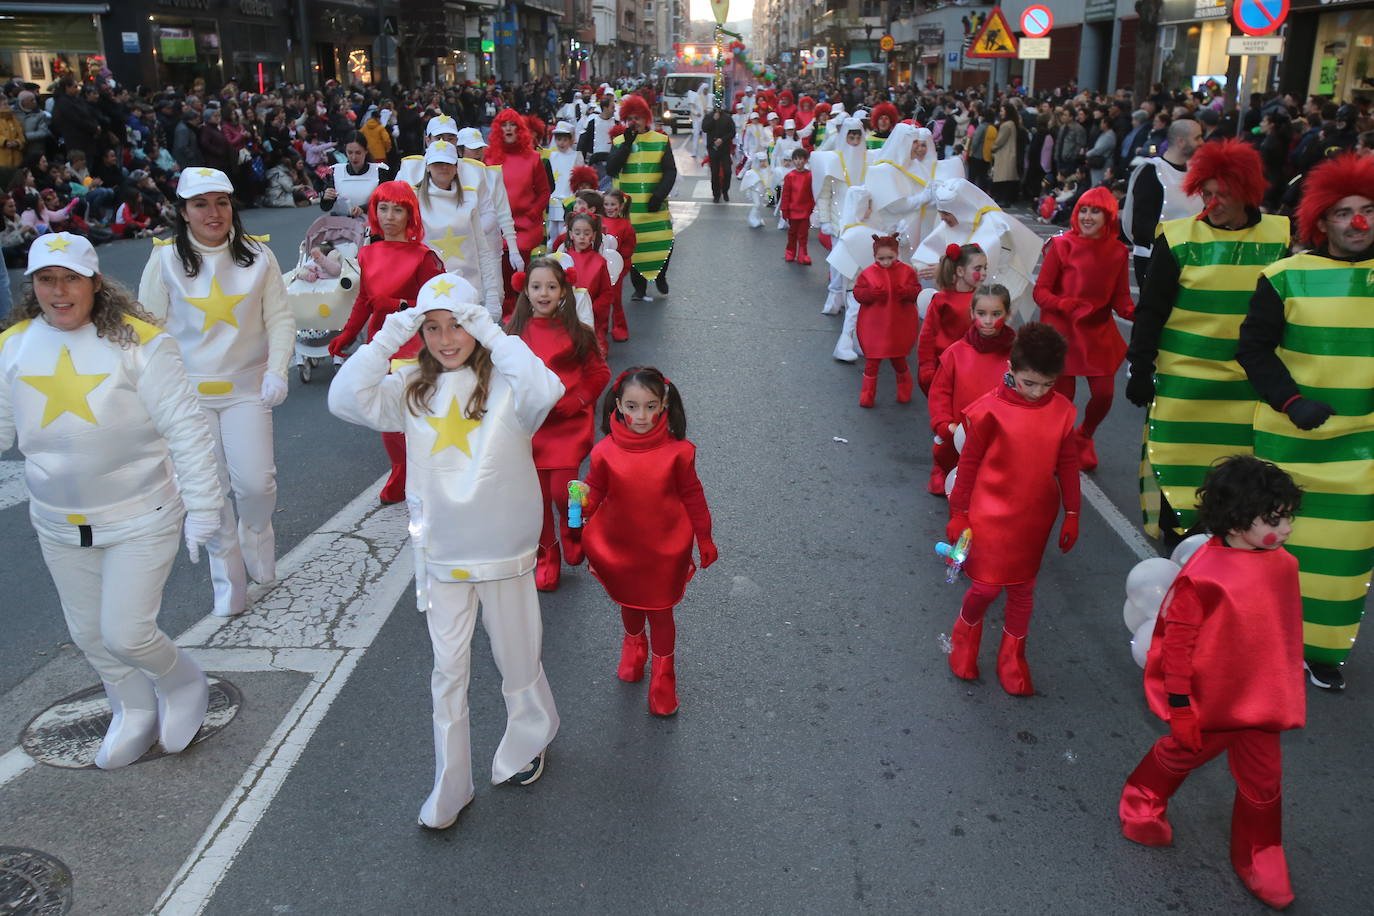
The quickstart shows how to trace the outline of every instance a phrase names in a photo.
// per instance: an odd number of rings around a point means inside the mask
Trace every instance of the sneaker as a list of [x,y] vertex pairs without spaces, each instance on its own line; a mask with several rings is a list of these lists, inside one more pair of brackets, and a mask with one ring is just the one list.
[[666,279],[666,275],[661,273],[655,280],[655,285],[660,294],[665,296],[669,294],[669,287]]
[[1327,663],[1305,660],[1304,665],[1311,683],[1315,686],[1322,689],[1335,692],[1345,690],[1345,681],[1340,666]]
[[633,294],[631,297],[631,301],[636,302],[652,302],[654,301],[652,297],[646,294]]
[[546,752],[545,750],[514,775],[505,781],[507,785],[527,786],[537,781],[542,775],[545,765]]

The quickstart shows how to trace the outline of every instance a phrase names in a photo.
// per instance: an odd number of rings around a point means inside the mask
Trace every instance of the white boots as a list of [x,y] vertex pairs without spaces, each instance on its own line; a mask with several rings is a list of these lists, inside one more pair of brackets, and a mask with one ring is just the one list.
[[156,694],[159,740],[168,753],[177,753],[185,749],[194,739],[205,719],[209,700],[208,682],[203,671],[184,649],[178,648],[175,664],[165,675],[151,682]]
[[259,584],[267,584],[276,581],[275,534],[270,524],[261,532],[248,527],[241,518],[238,523],[238,538],[246,574]]
[[105,691],[113,713],[111,724],[95,757],[95,765],[102,769],[115,769],[131,764],[143,756],[158,739],[158,700],[151,681],[140,671],[135,670],[116,684],[104,682]]

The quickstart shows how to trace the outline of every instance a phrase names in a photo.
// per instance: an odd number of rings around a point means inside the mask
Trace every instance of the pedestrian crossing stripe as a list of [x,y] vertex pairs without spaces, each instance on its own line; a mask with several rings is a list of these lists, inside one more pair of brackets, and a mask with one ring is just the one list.
[[994,7],[987,16],[981,28],[972,39],[970,46],[966,52],[966,57],[979,58],[1015,58],[1018,53],[1018,47],[1011,28],[1000,7]]

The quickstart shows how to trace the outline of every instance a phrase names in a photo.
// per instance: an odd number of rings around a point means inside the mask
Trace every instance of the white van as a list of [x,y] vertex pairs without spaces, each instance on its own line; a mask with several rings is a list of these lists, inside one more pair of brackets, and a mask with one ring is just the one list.
[[655,113],[659,124],[671,133],[676,134],[680,128],[690,129],[691,119],[687,93],[696,89],[703,83],[710,84],[715,76],[712,72],[673,72],[665,75],[659,93],[659,111]]

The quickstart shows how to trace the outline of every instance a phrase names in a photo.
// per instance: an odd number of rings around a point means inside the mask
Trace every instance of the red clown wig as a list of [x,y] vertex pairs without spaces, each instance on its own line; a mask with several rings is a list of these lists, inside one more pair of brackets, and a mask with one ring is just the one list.
[[869,117],[870,126],[875,130],[881,129],[878,121],[883,117],[889,118],[889,123],[886,129],[890,130],[901,120],[899,112],[895,105],[890,102],[882,102],[873,108]]
[[[492,122],[489,145],[484,161],[489,165],[498,165],[504,162],[507,156],[533,149],[530,129],[524,118],[512,108],[506,108],[498,112]],[[505,123],[516,124],[517,132],[515,141],[511,145],[505,142],[502,128]]]
[[1081,195],[1074,207],[1071,217],[1071,224],[1073,232],[1078,235],[1083,236],[1079,223],[1079,210],[1084,207],[1096,207],[1104,212],[1104,226],[1102,232],[1096,237],[1116,242],[1120,230],[1119,221],[1119,205],[1114,195],[1104,186],[1097,186]]
[[646,126],[651,126],[653,122],[653,117],[649,106],[645,99],[638,95],[631,94],[622,99],[620,107],[620,118],[625,122],[632,116],[638,116],[642,118]]
[[573,193],[583,188],[598,189],[600,183],[600,179],[596,169],[590,166],[583,165],[574,167],[569,175],[569,186]]
[[548,139],[548,128],[545,122],[535,115],[531,114],[524,117],[533,141],[536,146],[542,146]]
[[1258,207],[1264,195],[1266,187],[1260,155],[1252,146],[1235,139],[1227,139],[1220,142],[1202,144],[1191,157],[1182,185],[1185,194],[1198,195],[1207,181],[1215,179],[1222,190],[1250,207]]
[[424,230],[420,215],[418,202],[413,189],[407,182],[400,180],[393,180],[380,183],[370,196],[368,204],[368,217],[370,233],[377,238],[384,238],[384,233],[379,222],[377,214],[378,203],[383,201],[399,204],[407,210],[408,218],[406,229],[406,240],[410,242],[422,242],[424,237]]
[[1326,242],[1326,234],[1318,224],[1330,209],[1346,196],[1359,195],[1374,201],[1374,157],[1364,157],[1351,153],[1344,153],[1318,165],[1308,173],[1303,182],[1301,200],[1296,215],[1299,238],[1315,246]]
[[815,106],[814,111],[814,116],[819,117],[822,115],[829,115],[832,109],[830,103],[826,102],[823,102]]

